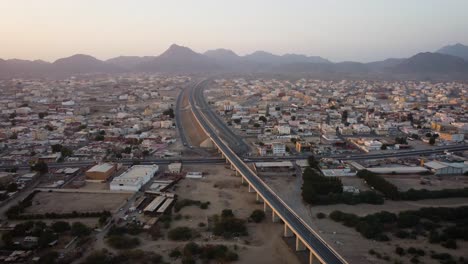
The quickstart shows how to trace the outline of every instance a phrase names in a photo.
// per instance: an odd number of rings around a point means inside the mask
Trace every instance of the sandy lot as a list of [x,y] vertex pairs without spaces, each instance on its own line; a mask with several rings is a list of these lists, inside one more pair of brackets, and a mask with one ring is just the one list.
[[[405,191],[412,188],[415,189],[426,189],[430,190],[451,189],[463,188],[468,187],[468,177],[460,176],[444,176],[440,177],[436,176],[421,176],[386,176],[385,178],[397,186],[400,190]],[[421,179],[426,179],[429,183],[427,184],[421,184]]]
[[33,199],[33,206],[27,208],[25,213],[44,213],[48,212],[63,213],[67,213],[75,211],[80,212],[93,212],[105,210],[112,211],[116,210],[129,196],[129,194],[101,193],[75,193],[45,192],[38,192]]
[[188,101],[188,91],[190,90],[186,90],[181,104],[181,122],[188,141],[192,144],[190,145],[198,146],[207,139],[206,135],[199,124],[196,120],[193,114],[190,109],[190,105]]
[[[439,206],[454,207],[468,205],[468,198],[457,198],[430,200],[394,202],[386,200],[384,205],[378,205],[360,204],[355,206],[342,204],[325,206],[312,206],[306,205],[301,201],[300,194],[300,179],[293,180],[285,177],[278,177],[274,178],[267,178],[266,181],[288,205],[292,208],[315,230],[339,253],[350,263],[390,263],[383,260],[380,260],[368,254],[369,249],[373,249],[380,253],[385,253],[393,259],[400,259],[405,263],[409,263],[408,257],[400,258],[395,258],[396,254],[394,254],[395,246],[399,245],[406,248],[412,246],[424,249],[427,253],[431,249],[437,252],[448,252],[457,257],[463,255],[467,257],[468,253],[463,252],[463,248],[466,243],[458,241],[460,250],[450,250],[437,245],[428,244],[427,238],[421,238],[418,240],[404,240],[393,237],[391,241],[387,242],[377,242],[363,238],[360,234],[353,229],[344,226],[329,219],[320,219],[316,218],[316,213],[321,212],[328,214],[335,210],[362,215],[383,211],[383,210],[394,212],[417,209],[422,207]],[[355,182],[349,177],[342,183],[356,186],[359,182]],[[438,263],[427,257],[421,259],[422,263]]]
[[[211,232],[207,232],[206,228],[197,226],[200,222],[207,224],[207,217],[216,214],[220,214],[223,209],[232,209],[236,217],[246,219],[254,209],[263,209],[263,204],[257,203],[253,193],[248,193],[247,187],[242,185],[239,177],[234,176],[231,170],[225,169],[223,165],[213,165],[208,166],[185,166],[185,170],[203,171],[208,173],[203,179],[183,179],[177,185],[175,192],[182,198],[211,202],[208,209],[203,210],[196,206],[185,207],[178,213],[182,215],[182,220],[172,220],[171,228],[179,226],[189,226],[200,232],[201,236],[194,241],[200,244],[224,244],[233,249],[235,244],[240,258],[237,263],[299,263],[298,259],[291,249],[287,247],[281,236],[283,228],[282,224],[271,223],[271,215],[267,213],[267,219],[262,224],[248,223],[249,236],[228,240],[211,238]],[[155,241],[151,241],[146,234],[141,237],[144,241],[140,248],[146,250],[153,250],[166,256],[166,260],[172,261],[166,255],[175,247],[183,247],[184,242],[171,241],[166,238]]]

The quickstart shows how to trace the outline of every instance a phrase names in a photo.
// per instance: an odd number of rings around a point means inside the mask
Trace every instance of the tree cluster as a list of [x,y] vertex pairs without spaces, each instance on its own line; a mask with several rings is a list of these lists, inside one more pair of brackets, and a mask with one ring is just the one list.
[[371,186],[376,190],[380,192],[386,196],[384,197],[386,197],[393,200],[398,200],[400,197],[399,192],[396,186],[386,180],[382,177],[378,175],[367,170],[362,170],[357,173],[357,176],[365,180],[367,184]]
[[182,263],[196,263],[197,258],[198,259],[202,260],[203,263],[207,263],[213,261],[216,263],[227,263],[238,260],[238,254],[230,250],[227,246],[223,245],[209,245],[211,244],[203,245],[199,245],[193,242],[191,242],[186,244],[181,253],[178,249],[171,255],[175,258],[182,257]]
[[367,184],[383,194],[387,198],[393,200],[409,200],[416,201],[414,200],[433,199],[447,198],[464,197],[468,197],[468,188],[452,189],[432,190],[422,189],[418,190],[412,189],[403,192],[399,191],[395,185],[391,183],[381,176],[378,175],[367,170],[363,170],[359,172],[358,171],[357,176],[365,180]]
[[177,227],[170,230],[169,229],[168,235],[169,239],[177,241],[186,241],[191,239],[197,236],[198,235],[195,230],[192,229],[188,227]]
[[325,198],[322,198],[332,194],[342,194],[342,184],[340,179],[336,177],[326,177],[324,176],[314,168],[312,166],[306,168],[303,173],[302,197],[305,202],[314,204],[319,202]]
[[384,211],[362,217],[353,214],[336,211],[332,212],[329,216],[332,220],[339,222],[346,226],[354,228],[365,237],[369,239],[373,239],[381,241],[385,241],[389,240],[388,233],[393,233],[394,236],[403,239],[416,239],[418,235],[426,236],[429,242],[440,244],[445,247],[454,249],[457,248],[456,240],[461,240],[468,241],[468,206],[454,208],[438,207],[422,208],[418,210],[403,211],[397,214],[391,213]]
[[198,206],[202,209],[207,209],[210,203],[209,201],[205,202],[202,202],[198,200],[184,199],[180,200],[179,200],[174,204],[174,208],[175,212],[179,212],[183,207],[190,206],[194,206],[192,205]]
[[136,250],[126,250],[119,252],[119,254],[115,255],[111,253],[106,250],[94,251],[84,260],[83,264],[131,264],[135,263],[148,264],[160,264],[164,263],[163,257],[157,253],[135,249]]
[[168,109],[163,112],[163,115],[166,115],[170,117],[170,118],[174,118],[175,117],[174,110],[171,108]]
[[222,211],[221,216],[215,214],[212,218],[213,224],[213,228],[212,233],[217,236],[222,236],[226,238],[229,238],[248,235],[248,233],[246,225],[246,221],[242,219],[236,218],[231,210],[227,209]]

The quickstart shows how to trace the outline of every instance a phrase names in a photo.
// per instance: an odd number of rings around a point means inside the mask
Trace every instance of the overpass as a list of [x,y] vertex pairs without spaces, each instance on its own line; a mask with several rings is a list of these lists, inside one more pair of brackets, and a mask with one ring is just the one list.
[[210,123],[204,113],[199,109],[198,104],[204,108],[202,103],[196,104],[194,98],[204,101],[201,86],[206,80],[198,83],[191,89],[189,99],[192,110],[196,119],[200,124],[204,131],[210,138],[215,146],[221,154],[236,172],[236,174],[240,174],[243,182],[247,182],[249,186],[249,192],[256,192],[257,200],[262,200],[264,203],[264,210],[271,209],[273,222],[277,222],[281,219],[284,223],[284,237],[295,237],[296,241],[296,251],[309,251],[309,263],[316,263],[339,264],[347,262],[313,230],[268,186],[243,162],[224,140],[219,137],[216,132],[216,128]]

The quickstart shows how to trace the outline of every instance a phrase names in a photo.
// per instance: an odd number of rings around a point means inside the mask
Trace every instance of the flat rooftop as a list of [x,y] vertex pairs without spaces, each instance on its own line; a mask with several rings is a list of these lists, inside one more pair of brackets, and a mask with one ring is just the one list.
[[117,177],[119,178],[123,178],[132,179],[144,177],[158,170],[158,166],[156,165],[134,165],[126,171],[119,176]]
[[114,167],[114,164],[110,163],[101,163],[103,164],[98,164],[89,169],[88,172],[106,172],[108,171]]
[[290,168],[294,166],[293,165],[291,161],[280,161],[278,162],[259,162],[255,163],[255,166],[261,168],[282,167],[286,167]]
[[397,167],[380,167],[370,168],[366,168],[367,170],[376,173],[382,173],[380,174],[387,173],[394,173],[392,172],[399,173],[417,173],[429,171],[426,168],[418,166],[412,167],[399,166]]

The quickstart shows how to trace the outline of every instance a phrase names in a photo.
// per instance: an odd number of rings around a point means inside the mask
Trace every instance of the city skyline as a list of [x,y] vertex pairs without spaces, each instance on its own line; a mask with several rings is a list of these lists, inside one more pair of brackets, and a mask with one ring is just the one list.
[[230,49],[240,55],[245,55],[261,49],[276,54],[296,53],[322,57],[335,61],[355,61],[366,62],[392,58],[408,57],[419,52],[434,51],[446,45],[458,43],[468,44],[468,36],[462,33],[468,31],[468,20],[462,11],[468,9],[468,3],[461,1],[433,1],[394,1],[387,3],[380,1],[365,1],[358,5],[342,1],[332,1],[325,3],[314,1],[296,1],[287,4],[267,1],[224,3],[212,1],[181,1],[166,3],[155,1],[140,1],[136,4],[122,1],[101,1],[97,3],[89,1],[53,1],[39,2],[18,1],[14,3],[3,1],[0,5],[5,14],[1,18],[3,41],[0,59],[39,59],[50,61],[75,54],[88,54],[104,60],[121,55],[149,56],[161,54],[172,43],[190,47],[197,52],[220,48]]

